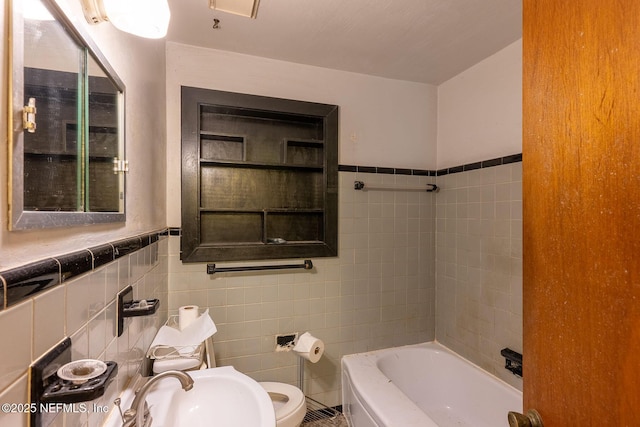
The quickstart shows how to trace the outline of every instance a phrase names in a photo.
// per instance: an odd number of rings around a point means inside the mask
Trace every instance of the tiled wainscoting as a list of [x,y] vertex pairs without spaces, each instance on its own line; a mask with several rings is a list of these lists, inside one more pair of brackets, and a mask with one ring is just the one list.
[[[426,192],[378,191],[354,191],[354,180],[360,180],[369,185],[424,186],[435,181],[435,177],[382,173],[342,172],[340,176],[339,225],[339,258],[313,258],[314,269],[310,272],[291,271],[206,274],[206,264],[182,264],[179,259],[179,236],[169,236],[169,314],[176,313],[179,306],[190,304],[208,307],[219,331],[214,337],[217,364],[230,365],[256,379],[298,384],[298,358],[291,352],[275,352],[275,335],[309,331],[326,343],[326,352],[317,364],[306,363],[304,393],[329,406],[340,405],[340,360],[342,355],[433,340],[435,327],[434,236],[435,194]],[[267,262],[219,263],[218,266],[265,264]]]
[[[114,410],[113,401],[126,386],[130,379],[140,368],[143,357],[158,329],[166,317],[168,238],[152,233],[28,265],[16,269],[0,272],[7,307],[0,312],[0,403],[28,403],[28,366],[66,336],[72,338],[72,360],[88,358],[117,361],[119,369],[118,376],[109,387],[106,394],[95,402]],[[162,302],[157,313],[148,317],[136,317],[126,321],[124,335],[116,337],[116,293],[129,285],[133,286],[135,298],[159,298]],[[60,413],[52,425],[73,427],[101,425],[106,413]],[[27,426],[27,414],[0,412],[0,426]],[[52,260],[57,270],[52,274],[47,270],[47,279],[42,279],[42,265],[49,265]],[[36,283],[45,284],[46,290],[40,291]]]
[[522,162],[517,158],[506,158],[513,163],[502,164],[488,161],[482,168],[475,164],[437,178],[437,184],[441,189],[437,196],[436,215],[436,260],[437,306],[436,337],[440,342],[491,373],[521,389],[523,380],[504,369],[504,359],[500,355],[500,349],[507,347],[522,353]]
[[[343,355],[436,339],[490,372],[522,389],[522,382],[504,369],[499,350],[506,347],[522,351],[522,208],[521,155],[436,171],[432,171],[346,166],[340,168],[339,221],[339,257],[314,259],[312,271],[290,270],[206,274],[206,263],[186,264],[181,263],[179,229],[146,234],[0,272],[0,403],[28,403],[28,366],[66,336],[72,339],[73,359],[94,358],[118,362],[119,376],[98,403],[113,409],[113,402],[140,368],[143,357],[160,325],[182,305],[195,304],[208,309],[219,330],[214,337],[217,365],[230,365],[260,381],[279,381],[298,385],[298,358],[291,352],[275,352],[275,335],[309,331],[326,343],[325,355],[317,364],[305,363],[304,393],[329,406],[340,405],[340,360]],[[120,338],[115,335],[115,299],[117,292],[132,284],[135,298],[157,298],[162,302],[156,315],[127,320],[125,332]],[[56,418],[53,426],[100,426],[105,414],[63,413]],[[424,187],[437,182],[440,193],[408,191],[355,191],[356,180],[370,187]],[[26,426],[27,415],[0,413],[0,425]],[[219,266],[278,264],[281,260],[255,263],[219,263]]]

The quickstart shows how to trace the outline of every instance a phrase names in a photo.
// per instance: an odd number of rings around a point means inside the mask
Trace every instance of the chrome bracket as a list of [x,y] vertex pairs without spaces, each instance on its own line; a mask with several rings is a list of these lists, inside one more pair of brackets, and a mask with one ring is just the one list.
[[27,132],[31,133],[35,133],[36,129],[36,111],[37,113],[36,104],[36,99],[32,97],[28,100],[28,105],[24,106],[23,111],[23,129],[27,130]]
[[126,173],[129,172],[129,164],[128,160],[123,160],[116,157],[113,161],[114,167],[113,165],[113,170],[114,174],[122,173]]

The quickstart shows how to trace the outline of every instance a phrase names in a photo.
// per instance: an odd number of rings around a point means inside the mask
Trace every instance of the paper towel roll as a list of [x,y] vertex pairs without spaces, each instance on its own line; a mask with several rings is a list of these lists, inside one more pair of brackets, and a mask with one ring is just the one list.
[[323,342],[319,339],[313,336],[310,333],[306,332],[300,336],[296,344],[293,349],[299,356],[313,363],[318,362],[322,356],[324,352],[325,346]]
[[189,305],[180,307],[179,308],[178,318],[179,322],[179,329],[183,330],[199,317],[199,307],[195,305]]

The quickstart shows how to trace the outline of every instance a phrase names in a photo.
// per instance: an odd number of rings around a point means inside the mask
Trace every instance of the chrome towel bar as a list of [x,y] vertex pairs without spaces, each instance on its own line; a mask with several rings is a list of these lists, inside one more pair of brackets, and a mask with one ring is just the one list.
[[313,264],[311,260],[304,260],[304,264],[292,264],[274,265],[252,266],[225,267],[221,268],[217,267],[215,263],[211,263],[207,264],[207,274],[211,274],[227,272],[259,271],[264,270],[298,269],[312,270]]
[[371,191],[415,191],[438,192],[440,188],[435,184],[427,184],[426,183],[427,187],[402,187],[372,186],[368,186],[362,181],[354,181],[354,190]]

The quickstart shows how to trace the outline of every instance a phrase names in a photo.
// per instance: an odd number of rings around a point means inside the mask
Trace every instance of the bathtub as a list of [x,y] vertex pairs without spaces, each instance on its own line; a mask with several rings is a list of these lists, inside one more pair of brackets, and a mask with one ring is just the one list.
[[342,382],[343,410],[351,427],[447,427],[452,426],[493,427],[508,426],[507,415],[509,411],[522,412],[522,392],[484,371],[435,341],[421,344],[380,350],[367,353],[343,356],[342,361]]

